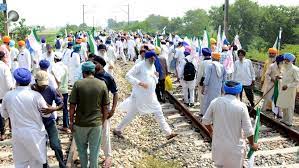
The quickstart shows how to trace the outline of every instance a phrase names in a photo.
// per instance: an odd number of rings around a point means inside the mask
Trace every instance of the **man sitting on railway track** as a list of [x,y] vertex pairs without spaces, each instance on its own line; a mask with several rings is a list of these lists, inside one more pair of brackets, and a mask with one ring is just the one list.
[[206,126],[209,132],[212,136],[212,158],[215,163],[216,167],[223,168],[239,168],[243,166],[244,148],[245,148],[241,132],[243,131],[248,140],[250,145],[254,150],[258,150],[258,145],[254,143],[253,134],[253,130],[247,108],[245,104],[241,102],[237,99],[238,94],[240,94],[242,90],[242,84],[237,82],[231,81],[227,81],[224,85],[224,89],[225,95],[221,97],[214,99],[211,103],[206,113],[203,118],[203,122]]
[[296,90],[296,89],[299,84],[299,69],[297,66],[293,65],[293,63],[296,57],[292,54],[290,53],[286,53],[282,56],[284,56],[284,70],[282,75],[281,84],[281,90],[280,88],[279,93],[277,101],[277,106],[280,107],[283,113],[283,117],[282,122],[288,126],[292,126],[293,122],[293,117],[295,108]]

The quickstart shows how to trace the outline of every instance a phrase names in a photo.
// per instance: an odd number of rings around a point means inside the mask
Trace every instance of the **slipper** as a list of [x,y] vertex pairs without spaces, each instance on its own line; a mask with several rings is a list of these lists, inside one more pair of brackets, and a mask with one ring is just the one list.
[[124,139],[124,136],[123,136],[121,131],[113,130],[113,134],[119,138]]
[[112,159],[109,157],[105,159],[103,164],[103,168],[110,168],[112,165]]
[[165,138],[168,140],[169,140],[179,135],[175,133],[173,133]]

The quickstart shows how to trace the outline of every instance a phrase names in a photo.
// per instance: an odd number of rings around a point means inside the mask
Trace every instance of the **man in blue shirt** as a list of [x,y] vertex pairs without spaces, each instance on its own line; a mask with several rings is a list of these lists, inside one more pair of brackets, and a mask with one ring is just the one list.
[[110,111],[109,112],[108,118],[104,123],[102,138],[103,138],[103,148],[105,156],[104,166],[109,167],[111,166],[111,159],[112,155],[110,137],[110,118],[114,115],[117,103],[118,98],[118,94],[117,92],[118,90],[115,82],[113,77],[108,73],[104,70],[106,63],[103,57],[97,56],[95,56],[93,60],[93,61],[96,66],[95,70],[96,70],[95,74],[95,78],[99,79],[105,82],[108,89],[113,95],[113,103]]
[[[63,101],[62,97],[59,96],[59,94],[53,87],[49,86],[49,84],[48,73],[45,71],[39,70],[35,76],[36,84],[32,85],[32,90],[34,90],[38,92],[42,95],[49,107],[49,109],[46,109],[42,110],[42,119],[49,137],[50,145],[51,149],[54,150],[56,158],[59,163],[59,167],[62,168],[66,168],[65,164],[63,160],[63,154],[59,138],[59,135],[57,130],[55,118],[53,114],[51,114],[55,111],[61,110],[63,107]],[[58,107],[51,107],[54,100],[57,106]]]

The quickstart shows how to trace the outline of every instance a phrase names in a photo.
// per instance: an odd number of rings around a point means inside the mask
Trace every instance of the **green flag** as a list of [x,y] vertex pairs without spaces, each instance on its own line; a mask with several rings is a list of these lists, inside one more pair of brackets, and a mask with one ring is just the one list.
[[97,46],[93,36],[88,32],[88,43],[90,48],[90,52],[97,55]]
[[277,101],[279,93],[279,86],[278,85],[279,81],[277,80],[275,80],[274,85],[274,90],[273,97],[274,105],[276,106]]
[[38,43],[40,42],[40,40],[38,36],[37,35],[36,29],[34,27],[32,31],[34,36]]
[[[254,143],[257,143],[259,137],[260,123],[260,115],[261,109],[259,108],[257,108],[255,121],[254,132]],[[253,156],[254,150],[250,148],[249,152],[248,152],[247,156],[249,159],[249,166],[247,167],[252,168],[254,164],[254,154]]]

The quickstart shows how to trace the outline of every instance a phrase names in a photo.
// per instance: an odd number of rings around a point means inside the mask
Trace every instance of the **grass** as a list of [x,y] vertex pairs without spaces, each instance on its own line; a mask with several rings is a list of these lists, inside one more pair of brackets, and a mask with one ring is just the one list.
[[141,160],[140,160],[136,163],[135,167],[142,168],[178,168],[182,167],[176,162],[174,161],[167,161],[148,155],[150,156],[147,156]]

